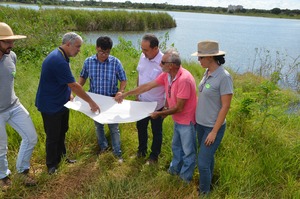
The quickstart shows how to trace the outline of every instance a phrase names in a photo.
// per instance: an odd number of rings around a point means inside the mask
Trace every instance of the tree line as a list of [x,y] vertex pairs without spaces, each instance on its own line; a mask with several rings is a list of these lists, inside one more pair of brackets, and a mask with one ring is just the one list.
[[102,0],[85,0],[81,1],[69,0],[2,0],[5,2],[11,2],[31,4],[48,5],[54,5],[77,6],[87,6],[109,8],[113,7],[113,8],[136,9],[153,9],[158,10],[181,11],[199,12],[208,13],[228,14],[251,15],[261,15],[265,14],[270,15],[274,15],[278,17],[285,17],[300,18],[300,9],[292,9],[294,10],[286,9],[274,8],[270,10],[258,9],[253,8],[251,9],[241,9],[233,11],[228,11],[228,9],[224,7],[209,7],[186,5],[172,5],[167,3],[132,3],[131,1],[127,1],[123,3],[109,2],[102,2]]

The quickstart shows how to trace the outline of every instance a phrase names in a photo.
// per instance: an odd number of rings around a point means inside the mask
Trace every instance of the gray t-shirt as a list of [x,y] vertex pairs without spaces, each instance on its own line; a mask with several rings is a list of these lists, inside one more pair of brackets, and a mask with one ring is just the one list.
[[5,111],[14,106],[20,103],[18,98],[15,94],[14,87],[14,80],[16,72],[16,59],[17,61],[16,54],[12,51],[11,50],[10,54],[4,54],[0,60],[0,113]]
[[221,96],[228,94],[233,94],[233,84],[232,79],[229,73],[221,66],[207,77],[207,69],[203,78],[200,83],[198,89],[198,100],[196,112],[196,122],[201,125],[209,127],[213,127],[217,119],[217,117],[221,108]]

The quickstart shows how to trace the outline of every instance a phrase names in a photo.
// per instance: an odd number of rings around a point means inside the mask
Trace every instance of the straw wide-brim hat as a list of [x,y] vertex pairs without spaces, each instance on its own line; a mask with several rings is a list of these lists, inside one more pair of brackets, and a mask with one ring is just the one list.
[[11,28],[6,23],[0,22],[0,40],[13,40],[26,38],[26,36],[22,35],[14,35],[14,34]]
[[219,50],[219,46],[218,42],[214,41],[206,40],[208,41],[200,41],[198,44],[198,51],[190,55],[192,56],[205,57],[210,56],[214,56],[225,55],[225,52]]

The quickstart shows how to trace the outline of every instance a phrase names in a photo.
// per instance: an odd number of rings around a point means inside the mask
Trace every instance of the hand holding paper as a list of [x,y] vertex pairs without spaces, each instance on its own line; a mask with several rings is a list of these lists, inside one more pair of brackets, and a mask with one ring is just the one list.
[[114,98],[112,97],[105,96],[87,92],[87,93],[101,108],[101,112],[98,114],[93,113],[90,109],[89,105],[85,101],[80,98],[76,96],[73,101],[70,101],[65,104],[65,107],[81,112],[98,122],[104,124],[119,123],[123,123],[134,122],[142,119],[149,116],[153,112],[154,112],[157,105],[157,102],[140,102],[125,100],[121,103],[116,102]]

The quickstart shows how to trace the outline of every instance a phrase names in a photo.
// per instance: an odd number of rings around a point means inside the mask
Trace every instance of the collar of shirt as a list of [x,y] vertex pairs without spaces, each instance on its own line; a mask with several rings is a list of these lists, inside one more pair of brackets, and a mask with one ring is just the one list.
[[174,79],[172,80],[171,81],[171,76],[168,72],[168,79],[169,85],[173,85],[171,84],[175,81],[181,76],[183,68],[182,67],[181,65]]
[[163,54],[160,50],[159,51],[156,56],[152,59],[149,59],[145,57],[144,53],[142,53],[142,57],[145,59],[146,59],[151,62],[154,62],[159,65],[161,61]]
[[3,54],[1,58],[0,59],[1,62],[4,58],[9,56],[11,54]]
[[[213,77],[217,77],[222,71],[223,70],[223,66],[222,65],[218,67],[214,72],[209,75],[209,76]],[[208,70],[209,69],[207,69],[204,74],[206,76],[207,76]]]
[[62,54],[66,61],[69,62],[69,58],[63,49],[64,48],[59,47],[58,49]]

